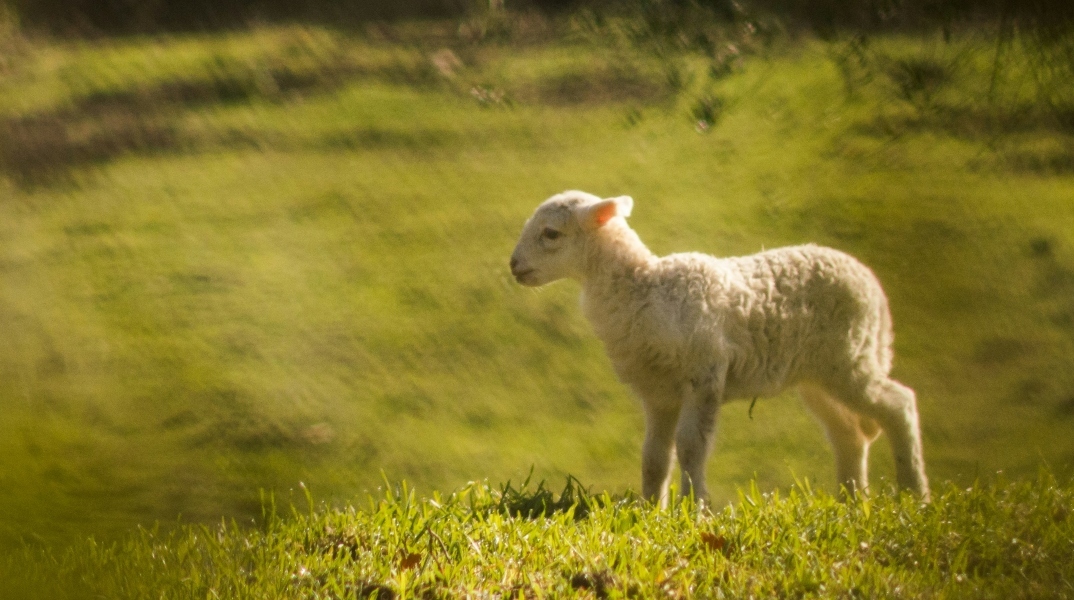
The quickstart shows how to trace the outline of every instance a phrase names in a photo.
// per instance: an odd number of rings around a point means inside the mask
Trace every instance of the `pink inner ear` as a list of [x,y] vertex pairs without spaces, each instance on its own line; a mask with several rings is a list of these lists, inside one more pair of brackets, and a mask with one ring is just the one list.
[[616,216],[617,208],[615,202],[608,202],[598,206],[595,209],[593,217],[593,221],[596,227],[600,227],[604,225],[612,218]]

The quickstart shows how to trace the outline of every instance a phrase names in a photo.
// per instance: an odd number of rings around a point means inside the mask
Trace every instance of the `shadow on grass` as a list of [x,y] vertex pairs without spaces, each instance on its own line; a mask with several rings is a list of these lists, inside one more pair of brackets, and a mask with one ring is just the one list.
[[182,132],[176,122],[184,112],[215,105],[222,106],[248,104],[254,102],[284,103],[334,91],[353,81],[366,79],[413,86],[432,85],[438,76],[431,64],[389,64],[372,67],[359,65],[340,55],[313,67],[297,68],[281,60],[255,65],[218,57],[209,65],[207,72],[126,89],[95,91],[76,98],[70,106],[0,120],[0,173],[6,173],[20,185],[30,187],[65,181],[71,169],[105,163],[126,154],[147,154],[193,150],[211,143],[233,146],[262,146],[267,140],[250,140],[241,135],[225,135],[218,141],[198,139]]
[[63,180],[71,168],[101,163],[127,153],[147,153],[178,149],[179,144],[177,132],[171,124],[155,121],[139,114],[125,114],[117,112],[106,117],[91,120],[72,111],[66,111],[0,121],[0,171],[4,171],[23,187],[31,187]]
[[[284,59],[272,59],[253,64],[217,56],[198,74],[120,89],[98,90],[75,97],[69,106],[0,119],[0,174],[6,174],[22,187],[29,188],[67,182],[73,169],[103,164],[125,155],[192,152],[211,147],[236,148],[291,148],[295,143],[273,133],[233,129],[199,134],[184,130],[180,118],[188,112],[213,106],[238,106],[259,102],[283,104],[330,93],[355,82],[372,81],[415,88],[432,88],[442,84],[462,95],[472,95],[482,108],[490,103],[480,86],[474,87],[438,66],[436,54],[429,60],[362,65],[342,53],[309,65],[290,64]],[[521,85],[510,93],[526,103],[559,107],[629,100],[645,104],[670,99],[673,91],[651,74],[640,74],[622,68],[600,67],[589,70],[555,74]],[[332,133],[312,145],[321,150],[396,149],[418,150],[448,146],[458,141],[458,131],[415,128],[406,132],[369,127]],[[493,91],[504,96],[491,103],[510,106],[506,91]]]
[[926,131],[939,131],[962,139],[981,139],[1010,134],[1055,132],[1061,134],[1074,135],[1074,107],[1050,109],[1039,105],[986,106],[964,106],[945,104],[933,104],[912,114],[906,114],[895,117],[880,114],[875,120],[859,125],[854,129],[863,134],[888,136]]

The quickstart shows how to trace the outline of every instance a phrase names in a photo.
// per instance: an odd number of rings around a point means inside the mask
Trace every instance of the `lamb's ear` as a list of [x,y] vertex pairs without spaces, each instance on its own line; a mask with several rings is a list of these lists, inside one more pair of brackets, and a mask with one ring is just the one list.
[[630,216],[633,208],[633,199],[629,196],[619,196],[610,200],[614,200],[617,206],[617,215],[626,218]]
[[584,208],[580,220],[585,230],[593,230],[603,226],[615,216],[626,217],[630,215],[634,201],[628,196],[621,197],[605,199]]

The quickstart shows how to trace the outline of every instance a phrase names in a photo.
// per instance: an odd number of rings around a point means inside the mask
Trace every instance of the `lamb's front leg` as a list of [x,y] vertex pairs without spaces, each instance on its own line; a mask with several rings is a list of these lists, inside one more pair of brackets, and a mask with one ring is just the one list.
[[675,426],[679,416],[680,409],[678,405],[662,405],[645,398],[646,424],[646,435],[643,447],[642,482],[642,494],[648,501],[657,503],[660,508],[665,508],[667,504],[669,474],[674,444]]
[[702,386],[694,385],[687,389],[677,427],[676,438],[677,453],[681,471],[681,494],[692,495],[699,502],[708,502],[706,482],[706,464],[714,445],[716,425],[720,403],[720,394],[707,385]]

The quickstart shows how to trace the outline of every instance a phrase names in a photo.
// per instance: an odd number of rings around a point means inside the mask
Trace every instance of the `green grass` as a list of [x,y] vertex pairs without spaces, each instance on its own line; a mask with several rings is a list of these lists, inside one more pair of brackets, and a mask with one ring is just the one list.
[[363,507],[331,510],[313,504],[280,517],[269,500],[262,524],[255,528],[230,522],[169,530],[141,529],[116,543],[85,542],[59,554],[27,550],[0,565],[20,565],[20,577],[12,578],[14,597],[69,598],[441,598],[485,596],[519,598],[562,597],[663,597],[1068,598],[1074,596],[1074,487],[1043,472],[1018,483],[992,479],[964,489],[943,483],[931,504],[923,506],[908,495],[880,494],[871,499],[842,503],[804,482],[782,493],[741,492],[736,502],[713,512],[699,511],[688,501],[661,512],[632,498],[591,493],[572,479],[558,498],[544,487],[469,485],[456,492],[422,499],[404,485],[370,498]]
[[[800,39],[752,54],[715,80],[698,56],[659,61],[650,53],[577,35],[518,45],[469,43],[436,30],[427,37],[406,32],[407,43],[292,26],[221,35],[99,42],[26,41],[0,74],[0,483],[0,548],[65,545],[93,534],[105,544],[140,524],[251,519],[260,515],[259,489],[285,495],[303,480],[333,505],[389,481],[410,480],[423,497],[473,481],[577,476],[597,489],[617,493],[637,488],[643,423],[636,403],[619,383],[578,309],[576,285],[561,283],[535,292],[513,284],[506,263],[521,224],[541,199],[568,188],[635,197],[634,226],[657,253],[690,250],[732,255],[809,240],[850,251],[875,269],[891,298],[896,326],[896,376],[918,391],[929,475],[962,488],[999,469],[1014,478],[1035,474],[1041,462],[1065,478],[1074,463],[1074,170],[1070,166],[1071,132],[1027,96],[1014,68],[987,103],[990,46],[968,37],[951,44],[894,37],[876,41],[862,61],[840,71],[839,45]],[[833,491],[833,468],[823,435],[790,395],[725,409],[709,476],[715,499],[723,503],[754,478],[764,492],[788,488],[798,476]],[[464,64],[451,76],[441,74],[428,57],[449,44]],[[885,443],[879,443],[871,469],[878,484],[892,473]],[[905,73],[934,72],[937,63],[945,75],[926,95]],[[712,127],[699,134],[695,108],[715,97]]]

